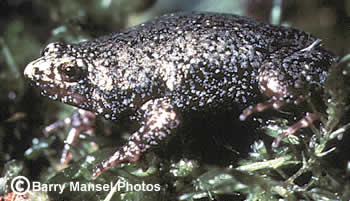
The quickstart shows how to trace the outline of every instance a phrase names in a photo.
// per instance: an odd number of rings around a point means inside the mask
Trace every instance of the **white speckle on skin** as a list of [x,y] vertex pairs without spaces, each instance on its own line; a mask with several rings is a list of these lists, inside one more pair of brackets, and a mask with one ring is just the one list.
[[[111,75],[110,74],[110,69],[107,67],[103,66],[104,60],[98,60],[94,62],[94,65],[98,67],[96,67],[91,71],[89,71],[94,73],[89,73],[89,78],[94,85],[98,86],[99,89],[104,90],[110,91],[114,89],[114,83]],[[91,69],[89,65],[89,70]]]
[[85,65],[82,59],[76,59],[77,66],[82,67],[86,66]]
[[277,79],[269,79],[267,82],[267,88],[276,93],[278,93],[280,90],[280,84]]
[[313,78],[309,75],[307,75],[306,78],[307,81],[311,81],[312,79]]

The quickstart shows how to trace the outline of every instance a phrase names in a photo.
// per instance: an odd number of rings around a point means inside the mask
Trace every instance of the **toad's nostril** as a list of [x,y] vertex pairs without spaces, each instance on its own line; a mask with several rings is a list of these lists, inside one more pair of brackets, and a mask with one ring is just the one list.
[[39,68],[38,67],[34,67],[33,70],[34,73],[37,74],[39,73]]
[[44,73],[42,70],[40,70],[38,66],[34,63],[30,63],[25,69],[24,73],[25,77],[32,80],[37,79]]
[[38,69],[40,68],[37,67],[34,67],[33,69],[33,73],[36,75],[40,75],[44,73]]

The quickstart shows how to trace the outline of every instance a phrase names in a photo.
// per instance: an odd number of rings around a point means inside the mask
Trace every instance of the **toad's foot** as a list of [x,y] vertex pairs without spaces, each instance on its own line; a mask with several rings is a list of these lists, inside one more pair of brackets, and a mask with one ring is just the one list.
[[78,109],[72,113],[72,115],[63,120],[57,121],[49,126],[45,127],[44,131],[43,131],[45,135],[48,135],[58,130],[65,128],[66,126],[70,126],[71,128],[64,143],[65,143],[60,160],[60,164],[62,168],[67,166],[68,162],[71,157],[71,153],[70,150],[72,146],[72,145],[76,144],[78,138],[81,133],[88,133],[86,134],[94,133],[94,128],[93,128],[95,125],[96,115],[89,111],[81,109]]
[[315,120],[319,120],[321,115],[320,113],[307,113],[305,117],[301,119],[297,122],[291,126],[286,129],[285,132],[277,136],[275,140],[273,141],[272,146],[273,147],[278,147],[281,140],[289,135],[291,135],[295,133],[299,129],[308,127],[313,124],[313,123]]
[[[315,120],[319,120],[321,115],[320,113],[307,113],[307,115],[303,118],[298,121],[298,122],[287,128],[285,132],[277,136],[272,145],[274,147],[278,147],[281,140],[289,135],[293,134],[300,129],[309,127]],[[276,100],[271,99],[264,103],[260,103],[254,106],[249,106],[248,108],[244,109],[239,118],[243,122],[247,117],[256,112],[261,112],[267,109],[272,108],[276,110],[278,110],[284,105],[288,104],[286,101]],[[303,101],[303,97],[302,96],[297,98],[294,102],[294,104],[298,104]]]
[[92,176],[94,179],[109,168],[117,164],[124,162],[135,162],[141,157],[142,153],[146,152],[152,145],[157,145],[160,141],[164,140],[167,136],[171,134],[172,130],[176,128],[179,124],[179,118],[175,111],[173,107],[170,103],[168,99],[159,98],[161,99],[151,100],[145,103],[141,108],[141,113],[143,113],[143,119],[139,130],[129,137],[128,141],[122,148],[115,152],[112,156],[105,160],[94,168]]
[[239,117],[241,121],[243,121],[247,119],[250,115],[257,112],[261,112],[265,110],[271,108],[275,108],[273,109],[280,110],[278,109],[286,103],[282,101],[275,101],[271,99],[264,103],[260,103],[254,106],[249,106],[248,108],[244,109],[242,113],[241,113]]

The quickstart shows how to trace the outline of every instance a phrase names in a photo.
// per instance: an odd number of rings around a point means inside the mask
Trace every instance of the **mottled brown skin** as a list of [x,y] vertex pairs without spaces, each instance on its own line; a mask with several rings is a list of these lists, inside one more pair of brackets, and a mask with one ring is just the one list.
[[[234,15],[209,13],[180,13],[162,16],[144,24],[129,28],[123,31],[82,43],[70,45],[59,43],[49,44],[40,58],[29,64],[25,70],[25,75],[42,90],[42,94],[56,100],[88,110],[112,120],[126,117],[139,123],[139,127],[124,146],[94,170],[92,177],[96,177],[109,167],[122,162],[134,162],[153,145],[158,144],[181,124],[179,116],[190,116],[193,111],[203,111],[227,107],[233,104],[239,104],[242,114],[232,114],[233,118],[245,119],[254,112],[263,110],[270,107],[277,109],[286,104],[296,104],[302,101],[314,91],[323,88],[327,73],[327,69],[336,58],[333,54],[324,48],[319,40],[308,33],[294,29],[271,25],[251,19]],[[265,103],[258,103],[264,97],[268,99]]]

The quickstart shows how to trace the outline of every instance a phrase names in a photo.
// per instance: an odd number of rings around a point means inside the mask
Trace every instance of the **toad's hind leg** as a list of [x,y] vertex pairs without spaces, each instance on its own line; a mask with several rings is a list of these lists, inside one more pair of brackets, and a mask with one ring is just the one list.
[[123,162],[136,162],[144,152],[148,150],[152,145],[157,145],[161,141],[165,139],[179,124],[179,119],[178,115],[175,111],[169,100],[165,98],[158,98],[160,99],[151,100],[145,103],[141,108],[141,112],[143,113],[143,117],[140,129],[129,137],[129,138],[125,145],[106,160],[105,160],[94,168],[92,176],[94,178],[98,177],[99,175],[110,167]]

